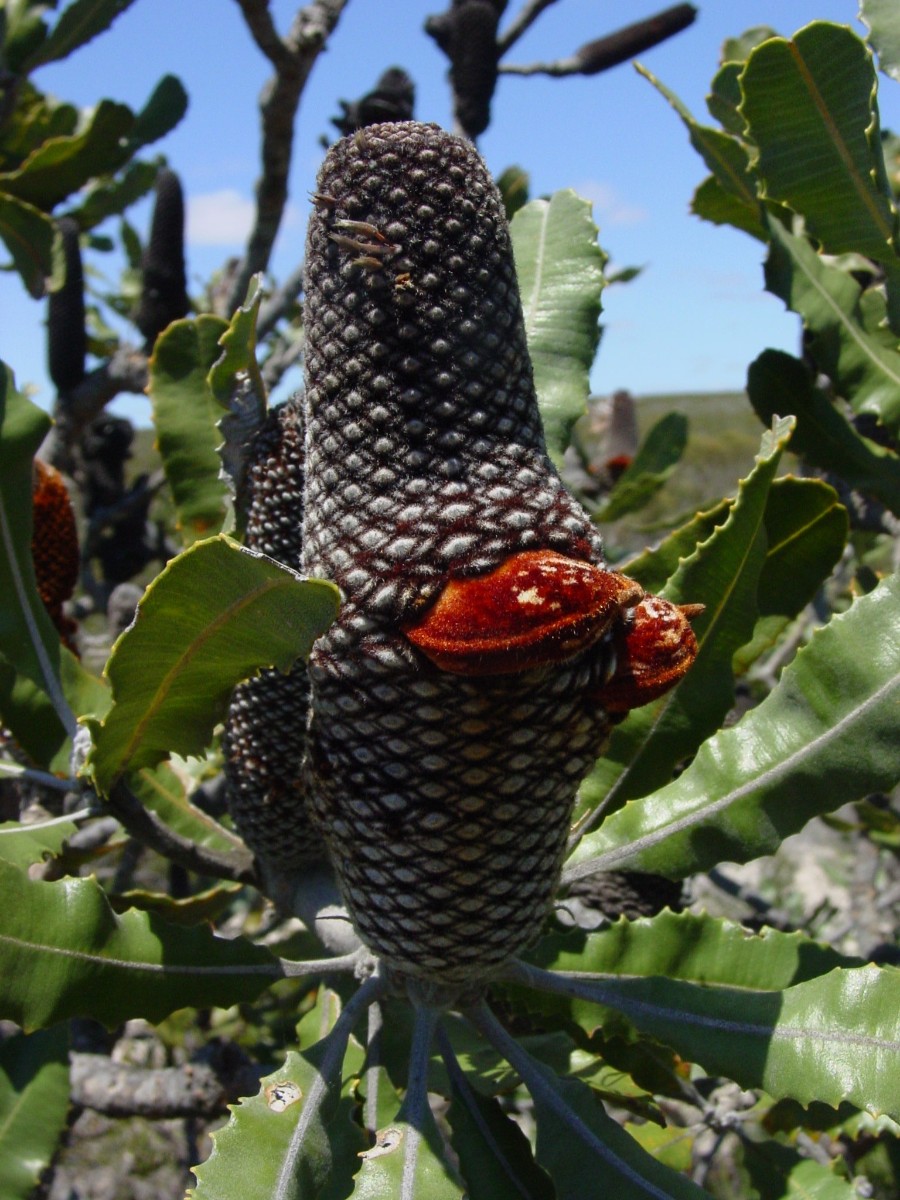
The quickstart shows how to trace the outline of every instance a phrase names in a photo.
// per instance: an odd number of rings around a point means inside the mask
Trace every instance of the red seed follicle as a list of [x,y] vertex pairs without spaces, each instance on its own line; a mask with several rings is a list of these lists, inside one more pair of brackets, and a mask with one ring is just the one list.
[[593,696],[612,713],[627,712],[660,696],[682,678],[696,657],[697,643],[689,622],[703,606],[679,606],[645,593],[638,583],[615,572],[547,550],[519,552],[486,576],[451,580],[424,616],[403,626],[407,638],[439,668],[450,673],[471,676],[510,674],[567,660],[609,634],[615,648],[615,666],[611,677]]

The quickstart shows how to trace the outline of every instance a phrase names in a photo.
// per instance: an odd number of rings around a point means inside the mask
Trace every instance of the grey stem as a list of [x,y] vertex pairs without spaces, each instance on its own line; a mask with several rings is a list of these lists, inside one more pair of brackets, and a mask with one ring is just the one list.
[[358,990],[347,1003],[331,1031],[324,1040],[327,1046],[315,1079],[305,1098],[301,1113],[278,1177],[271,1200],[285,1200],[296,1195],[296,1169],[307,1133],[315,1120],[330,1088],[340,1079],[340,1071],[351,1032],[364,1010],[382,995],[386,987],[385,981],[378,975],[373,975]]
[[418,1005],[415,1009],[406,1094],[398,1118],[408,1123],[404,1153],[404,1162],[400,1193],[400,1200],[415,1200],[415,1176],[419,1148],[426,1122],[430,1117],[427,1083],[430,1052],[440,1014],[440,1010]]
[[369,1007],[368,1020],[366,1066],[366,1098],[364,1120],[366,1130],[373,1138],[377,1130],[377,1107],[378,1077],[381,1064],[381,1038],[383,1026],[383,1014],[381,1005],[376,1002]]

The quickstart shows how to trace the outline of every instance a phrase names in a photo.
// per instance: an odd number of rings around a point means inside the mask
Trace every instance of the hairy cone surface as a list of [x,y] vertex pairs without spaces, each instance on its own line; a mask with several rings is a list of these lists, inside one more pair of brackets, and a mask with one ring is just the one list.
[[500,196],[471,144],[434,126],[405,123],[374,126],[333,146],[323,166],[308,239],[305,314],[307,330],[307,466],[303,571],[335,580],[346,597],[338,622],[314,647],[309,666],[311,709],[307,790],[357,929],[370,948],[404,973],[442,981],[471,982],[487,976],[536,935],[552,901],[576,787],[602,748],[609,726],[604,710],[587,700],[612,667],[608,639],[557,663],[513,674],[469,678],[444,672],[414,648],[401,630],[453,579],[485,574],[520,552],[545,549],[600,564],[601,543],[587,516],[566,491],[546,455],[527,349],[511,248]]
[[232,811],[250,846],[281,873],[319,849],[308,821],[323,838],[356,929],[394,973],[452,989],[478,987],[537,935],[553,899],[577,787],[603,748],[612,721],[671,687],[692,663],[697,647],[688,622],[697,609],[647,597],[635,582],[603,568],[601,540],[587,515],[566,490],[547,457],[527,350],[511,245],[499,194],[471,143],[431,125],[404,123],[372,125],[333,146],[320,173],[307,246],[304,316],[307,334],[305,399],[272,413],[251,452],[247,542],[308,575],[332,579],[344,595],[338,621],[314,644],[307,671],[266,672],[236,689],[229,714],[226,748]]

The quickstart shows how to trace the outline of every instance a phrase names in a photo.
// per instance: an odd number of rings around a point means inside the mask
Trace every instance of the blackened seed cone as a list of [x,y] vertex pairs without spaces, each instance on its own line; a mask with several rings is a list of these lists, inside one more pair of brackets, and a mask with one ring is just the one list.
[[602,562],[601,542],[587,515],[565,490],[546,454],[528,355],[510,240],[499,193],[472,144],[428,124],[376,125],[336,144],[324,161],[308,237],[305,310],[307,447],[303,572],[335,580],[346,597],[338,621],[314,647],[309,663],[310,709],[306,770],[307,792],[362,939],[397,971],[452,985],[479,983],[536,936],[552,902],[577,785],[604,746],[609,722],[586,696],[611,667],[606,640],[560,662],[518,674],[472,678],[442,672],[410,645],[400,627],[431,602],[450,579],[485,574],[520,551],[549,549],[586,562]]

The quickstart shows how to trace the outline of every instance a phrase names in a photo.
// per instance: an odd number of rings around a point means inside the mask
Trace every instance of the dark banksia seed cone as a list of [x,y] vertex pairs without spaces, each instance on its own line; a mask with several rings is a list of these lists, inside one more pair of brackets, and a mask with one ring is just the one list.
[[[588,563],[601,563],[601,545],[588,517],[567,493],[547,459],[527,352],[512,252],[500,197],[479,156],[467,142],[426,124],[377,125],[334,146],[324,163],[308,239],[305,315],[307,327],[307,476],[304,571],[336,581],[346,597],[338,622],[316,645],[310,660],[311,706],[308,789],[355,923],[366,943],[401,971],[447,982],[483,979],[536,935],[551,903],[576,787],[601,749],[609,726],[604,710],[586,701],[612,668],[610,644],[598,634],[590,648],[520,673],[469,677],[441,670],[404,633],[450,581],[484,575],[523,552],[550,551]],[[523,589],[516,599],[524,609],[532,598]]]
[[[302,766],[305,751],[308,685],[304,664],[300,663],[287,675],[271,669],[240,685],[233,694],[226,724],[224,751],[230,810],[243,837],[255,853],[282,870],[321,856],[323,844],[310,823],[303,803]],[[246,482],[246,544],[297,570],[301,568],[304,461],[303,412],[295,403],[271,411],[248,453],[251,463]]]
[[63,394],[73,389],[84,379],[87,348],[83,272],[79,238],[79,227],[73,218],[63,217],[58,222],[65,263],[65,279],[63,287],[48,297],[48,372],[57,391]]
[[143,259],[143,276],[141,297],[135,321],[144,338],[149,352],[158,336],[171,322],[186,316],[190,308],[186,288],[186,274],[184,250],[184,201],[182,187],[177,175],[169,169],[163,169],[157,178],[155,202],[150,235]]
[[[229,718],[227,749],[233,807],[240,829],[262,857],[283,866],[302,857],[308,814],[323,837],[354,923],[363,939],[394,973],[453,988],[479,986],[537,935],[554,897],[576,789],[603,747],[611,724],[632,706],[658,695],[657,675],[671,687],[697,652],[686,613],[602,566],[602,544],[589,518],[564,487],[547,457],[529,361],[510,240],[499,193],[471,144],[434,126],[410,123],[372,125],[332,147],[320,172],[306,258],[305,486],[301,503],[297,492],[303,469],[297,411],[292,406],[271,417],[255,449],[248,528],[249,543],[296,567],[308,575],[332,579],[345,597],[337,621],[313,648],[306,675],[263,675],[237,689]],[[296,788],[301,756],[304,798]]]

